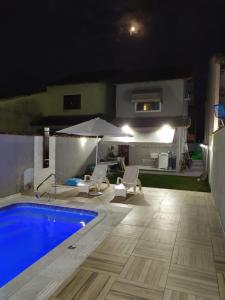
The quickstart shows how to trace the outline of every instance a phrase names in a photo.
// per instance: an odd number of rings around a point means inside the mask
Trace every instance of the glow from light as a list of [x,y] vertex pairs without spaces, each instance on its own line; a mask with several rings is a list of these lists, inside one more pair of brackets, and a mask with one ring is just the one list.
[[121,128],[124,133],[131,135],[133,135],[134,132],[133,131],[130,127],[130,126],[126,124],[127,125],[122,126],[122,128]]
[[171,125],[166,124],[162,126],[157,132],[158,135],[162,143],[171,143],[173,142],[174,132],[175,134],[175,129],[170,126]]
[[132,34],[136,32],[136,30],[135,26],[131,26],[130,31],[131,35]]
[[84,227],[85,226],[85,222],[83,221],[81,221],[80,224]]
[[200,147],[206,149],[208,148],[208,145],[200,144]]
[[85,137],[81,137],[80,140],[80,144],[82,148],[84,148],[87,142],[87,138]]

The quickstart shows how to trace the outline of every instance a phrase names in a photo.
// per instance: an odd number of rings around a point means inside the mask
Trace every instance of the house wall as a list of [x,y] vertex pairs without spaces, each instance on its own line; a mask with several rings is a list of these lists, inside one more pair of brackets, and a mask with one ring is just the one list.
[[[48,97],[49,97],[48,102],[44,104],[44,116],[57,115],[72,115],[95,114],[101,113],[106,114],[112,114],[113,108],[113,89],[112,85],[105,83],[90,83],[74,84],[58,86],[52,86],[47,89]],[[81,110],[63,110],[63,99],[64,95],[72,95],[75,94],[81,94]]]
[[[176,169],[178,173],[180,170],[180,161],[182,158],[182,154],[186,151],[185,147],[187,140],[187,128],[183,127],[177,127],[175,131],[174,135],[169,136],[168,134],[165,136],[160,134],[160,128],[155,128],[153,127],[149,128],[132,128],[133,132],[133,137],[125,137],[121,138],[113,137],[103,137],[102,141],[99,148],[100,158],[105,158],[109,150],[111,145],[117,145],[126,143],[130,145],[129,150],[129,164],[133,165],[136,164],[141,165],[145,165],[145,160],[150,159],[150,153],[174,152],[176,155]],[[167,142],[164,140],[167,139]],[[146,160],[146,164],[148,163]]]
[[150,159],[150,153],[162,153],[170,151],[172,152],[176,152],[176,144],[166,144],[160,143],[162,144],[152,143],[141,143],[143,144],[138,144],[130,145],[129,158],[129,163],[132,165],[149,165],[149,163],[150,162],[146,161]]
[[[99,113],[103,114],[112,115],[114,111],[114,87],[110,84],[102,82],[98,83],[90,83],[74,84],[48,87],[46,92],[39,93],[11,98],[3,99],[0,100],[0,112],[1,116],[0,121],[0,132],[7,133],[35,133],[37,130],[29,124],[39,118],[49,116],[81,115],[92,114],[94,115]],[[64,110],[63,105],[63,95],[80,94],[81,96],[81,110]]]
[[2,135],[0,136],[0,189],[0,197],[6,196],[20,192],[23,187],[23,175],[25,170],[29,168],[33,168],[34,166],[33,155],[34,157],[34,138],[31,136]]
[[[152,82],[138,82],[134,83],[118,84],[116,87],[116,116],[119,118],[132,118],[139,117],[137,118],[156,117],[168,117],[183,116],[187,116],[188,112],[187,108],[188,108],[187,102],[184,102],[184,79],[174,79],[176,80],[171,80]],[[136,90],[145,89],[152,89],[161,88],[163,91],[163,102],[161,106],[161,112],[135,112],[135,104],[131,102],[132,98],[132,92]]]
[[225,229],[225,186],[224,182],[225,174],[225,157],[224,152],[225,154],[225,128],[222,128],[211,136],[210,142],[209,153],[210,160],[209,161],[209,181],[214,199],[220,215],[223,226]]
[[0,123],[0,132],[5,133],[20,133],[27,134],[34,133],[35,129],[30,126],[30,122],[40,117],[44,114],[44,104],[48,102],[48,97],[47,93],[39,93],[31,95],[4,99],[0,99],[0,116],[1,114]]
[[79,177],[84,174],[85,171],[88,164],[95,164],[95,156],[96,138],[68,137],[56,137],[56,168],[57,182],[62,182],[66,179],[74,176]]

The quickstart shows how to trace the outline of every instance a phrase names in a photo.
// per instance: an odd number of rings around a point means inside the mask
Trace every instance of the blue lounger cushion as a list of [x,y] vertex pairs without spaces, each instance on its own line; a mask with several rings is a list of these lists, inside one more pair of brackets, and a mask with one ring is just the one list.
[[68,178],[70,179],[66,179],[64,182],[65,185],[72,186],[77,186],[77,184],[82,180],[79,178]]

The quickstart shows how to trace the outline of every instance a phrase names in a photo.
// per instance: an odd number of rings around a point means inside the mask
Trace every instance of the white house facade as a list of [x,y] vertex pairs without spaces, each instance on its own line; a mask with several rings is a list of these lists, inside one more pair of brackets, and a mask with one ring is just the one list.
[[182,155],[186,150],[187,128],[190,124],[188,113],[188,104],[190,100],[189,85],[190,79],[171,79],[173,80],[137,82],[116,84],[116,117],[114,121],[117,125],[122,127],[126,132],[132,134],[132,137],[123,138],[104,138],[102,148],[108,149],[112,144],[120,156],[125,156],[126,163],[133,165],[138,165],[140,169],[149,170],[179,171]]

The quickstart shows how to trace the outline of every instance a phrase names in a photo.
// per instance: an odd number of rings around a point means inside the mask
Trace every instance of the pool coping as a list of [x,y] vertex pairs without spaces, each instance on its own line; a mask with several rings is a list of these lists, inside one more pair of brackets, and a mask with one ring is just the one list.
[[[69,202],[70,203],[54,203],[54,201],[49,202],[36,200],[35,198],[19,195],[18,194],[6,198],[2,198],[2,204],[0,201],[0,208],[7,206],[11,204],[22,203],[26,203],[43,204],[47,206],[55,206],[69,208],[75,208],[83,210],[88,210],[96,212],[98,214],[95,219],[94,219],[84,227],[66,239],[60,244],[42,257],[1,288],[0,289],[0,300],[11,298],[9,297],[12,296],[26,284],[37,276],[38,276],[41,271],[63,255],[66,254],[70,255],[72,250],[67,248],[74,244],[76,248],[76,243],[80,242],[85,236],[88,233],[104,220],[107,216],[107,212],[98,207],[94,208],[88,203],[81,203],[77,202],[73,203]],[[67,275],[63,280],[63,281],[67,279]],[[58,286],[58,285],[54,287],[55,290]],[[84,258],[80,263],[85,259]]]

